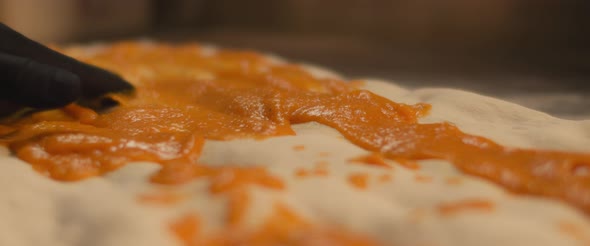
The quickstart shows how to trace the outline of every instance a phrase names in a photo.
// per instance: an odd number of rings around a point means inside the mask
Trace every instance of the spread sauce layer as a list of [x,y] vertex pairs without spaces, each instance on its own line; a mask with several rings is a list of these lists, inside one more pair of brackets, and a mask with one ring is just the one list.
[[[194,44],[171,46],[160,44],[127,43],[123,42],[83,55],[74,49],[66,51],[86,62],[117,72],[133,83],[138,88],[134,96],[112,95],[121,105],[101,114],[74,104],[59,110],[40,112],[19,120],[2,124],[3,140],[17,157],[29,163],[40,173],[57,180],[74,181],[106,173],[134,161],[149,161],[162,164],[162,170],[153,177],[152,182],[171,184],[183,183],[192,179],[217,173],[199,165],[197,161],[203,144],[207,139],[228,140],[239,138],[263,139],[269,137],[295,134],[290,125],[314,121],[335,128],[352,143],[390,159],[412,161],[430,159],[447,160],[465,173],[481,177],[503,186],[512,192],[558,198],[590,214],[590,154],[513,148],[505,147],[485,138],[464,133],[451,123],[422,124],[417,121],[428,112],[430,105],[424,104],[409,105],[396,103],[365,90],[359,90],[341,80],[316,78],[299,66],[274,62],[264,56],[252,52],[221,50],[214,52]],[[254,170],[246,178],[249,183],[273,184],[276,188],[281,183]]]

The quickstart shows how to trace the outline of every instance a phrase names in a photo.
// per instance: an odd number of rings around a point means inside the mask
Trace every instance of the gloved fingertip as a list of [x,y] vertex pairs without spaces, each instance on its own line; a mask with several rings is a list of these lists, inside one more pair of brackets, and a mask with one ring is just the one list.
[[27,58],[9,55],[0,53],[0,72],[3,77],[3,87],[0,91],[0,100],[13,103],[22,106],[39,109],[46,109],[62,107],[77,100],[81,97],[81,87],[80,78],[75,74],[67,70],[43,64]]
[[111,92],[124,93],[134,91],[134,86],[120,76],[116,74],[106,70],[96,67],[88,65],[84,65],[85,69],[83,73],[81,73],[82,87],[82,98],[95,98]]
[[61,106],[65,104],[70,103],[76,100],[80,97],[81,93],[81,87],[80,78],[76,75],[66,70],[56,69],[56,70],[48,86],[46,93],[46,100],[55,104],[55,106]]

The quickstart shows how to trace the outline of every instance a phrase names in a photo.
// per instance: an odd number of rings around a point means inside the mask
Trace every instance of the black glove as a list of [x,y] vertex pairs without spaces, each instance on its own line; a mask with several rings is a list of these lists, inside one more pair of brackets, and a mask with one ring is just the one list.
[[46,47],[30,39],[0,23],[0,103],[23,107],[39,109],[47,109],[60,107],[81,99],[90,100],[110,92],[127,91],[133,91],[133,86],[115,74],[91,65],[83,63]]

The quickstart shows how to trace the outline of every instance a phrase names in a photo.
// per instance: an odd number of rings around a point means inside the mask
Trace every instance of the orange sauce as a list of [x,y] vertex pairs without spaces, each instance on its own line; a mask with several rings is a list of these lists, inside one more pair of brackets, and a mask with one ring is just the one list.
[[310,171],[304,168],[299,168],[295,170],[295,175],[298,177],[307,177],[311,175]]
[[414,177],[415,181],[422,183],[427,183],[432,182],[433,178],[433,177],[425,175],[417,174],[416,173]]
[[231,192],[229,198],[228,210],[229,212],[227,218],[228,225],[235,227],[240,225],[244,218],[246,214],[249,207],[250,201],[250,196],[245,188],[241,188]]
[[485,200],[479,199],[468,199],[460,201],[440,204],[438,207],[438,212],[443,215],[453,215],[463,211],[473,211],[490,212],[494,210],[495,206],[493,202]]
[[285,206],[280,204],[276,204],[272,214],[259,228],[252,230],[247,230],[242,228],[230,227],[225,227],[219,232],[213,235],[205,235],[200,233],[197,219],[191,214],[185,216],[178,219],[172,223],[173,232],[188,246],[204,245],[213,246],[248,245],[331,245],[354,246],[375,246],[380,244],[366,237],[349,232],[345,230],[328,226],[321,226],[315,225],[298,215]]
[[313,170],[314,175],[319,176],[328,176],[329,174],[328,165],[329,167],[329,162],[327,161],[319,161],[315,163],[315,166]]
[[200,177],[208,178],[210,182],[209,191],[213,194],[219,194],[225,192],[236,190],[248,185],[257,185],[271,189],[282,190],[284,187],[282,180],[269,174],[266,169],[259,167],[244,167],[232,166],[212,167],[205,165],[199,165],[185,161],[183,162],[165,163],[163,167],[152,177],[152,181],[157,183],[174,185],[175,184],[182,184]]
[[587,234],[581,225],[566,221],[560,221],[558,224],[558,230],[564,234],[579,242],[582,245],[590,245],[590,235]]
[[418,164],[416,160],[410,160],[403,158],[393,158],[396,162],[402,166],[411,170],[418,170],[420,169],[420,165]]
[[[380,153],[383,157],[404,162],[408,167],[419,168],[415,161],[430,159],[448,160],[465,173],[491,180],[512,192],[558,198],[590,214],[590,175],[582,170],[590,169],[590,154],[504,147],[488,139],[464,133],[450,122],[419,124],[418,119],[428,113],[431,105],[423,104],[408,105],[394,102],[336,79],[318,79],[294,64],[275,64],[261,55],[251,52],[224,50],[212,53],[195,44],[173,46],[161,44],[146,44],[122,42],[107,47],[92,54],[80,55],[79,59],[116,72],[131,81],[137,88],[134,96],[113,95],[122,105],[100,115],[91,110],[74,105],[58,110],[45,111],[15,120],[6,120],[0,123],[1,142],[7,145],[17,157],[31,164],[36,171],[55,180],[74,181],[104,174],[133,161],[147,161],[160,163],[163,168],[152,178],[153,182],[172,185],[185,183],[195,178],[206,177],[211,181],[210,192],[238,192],[243,185],[254,184],[280,190],[283,186],[280,180],[269,175],[261,168],[243,168],[231,167],[213,168],[197,163],[204,141],[249,138],[261,139],[276,136],[295,135],[290,125],[309,122],[316,122],[336,129],[349,141],[369,151]],[[352,182],[359,187],[366,187],[366,176],[351,177]],[[239,177],[228,181],[220,177],[229,174]],[[281,232],[271,231],[278,234],[260,236],[266,238],[276,238]]]
[[387,164],[382,154],[378,153],[370,153],[372,154],[364,155],[350,159],[349,162],[358,163],[374,166],[377,166],[391,169],[392,167],[391,165]]
[[349,183],[359,189],[365,189],[368,187],[368,183],[369,175],[365,173],[353,173],[348,176],[348,179]]
[[325,165],[318,165],[312,169],[299,168],[295,170],[295,176],[300,178],[307,177],[315,176],[318,177],[325,177],[329,175],[329,171]]
[[156,193],[148,193],[139,195],[138,200],[141,202],[149,204],[162,205],[171,205],[179,203],[183,201],[187,198],[187,196],[180,194],[169,192],[160,192]]
[[305,146],[303,145],[297,145],[293,146],[293,149],[296,151],[301,151],[305,150]]
[[451,185],[458,185],[462,184],[463,180],[461,178],[457,177],[450,177],[445,180],[445,182],[446,184]]
[[327,176],[329,175],[329,171],[325,168],[321,167],[317,167],[313,170],[314,174],[314,175],[319,176]]
[[378,180],[383,183],[389,182],[392,181],[393,178],[391,174],[387,173],[385,174],[383,174],[378,177]]
[[200,225],[198,216],[194,214],[187,214],[177,219],[172,224],[171,222],[170,228],[175,235],[179,239],[186,245],[194,245],[197,236],[200,229]]

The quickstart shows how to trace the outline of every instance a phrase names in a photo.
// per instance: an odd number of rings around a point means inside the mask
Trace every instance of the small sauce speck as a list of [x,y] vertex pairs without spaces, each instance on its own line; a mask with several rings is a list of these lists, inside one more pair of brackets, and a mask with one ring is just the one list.
[[349,162],[356,163],[364,164],[368,165],[381,167],[388,168],[392,168],[392,166],[386,163],[386,162],[382,154],[378,153],[370,153],[372,154],[364,155],[350,159]]
[[293,146],[293,149],[296,151],[301,151],[305,150],[305,146],[303,145],[297,145]]
[[355,187],[361,189],[365,189],[368,187],[368,183],[369,175],[365,173],[353,173],[355,174],[350,174],[348,177],[348,181]]
[[379,182],[386,183],[386,182],[390,182],[392,179],[393,178],[391,174],[383,174],[378,177]]
[[194,243],[197,238],[200,227],[199,219],[197,215],[193,214],[186,214],[171,223],[170,228],[177,238],[181,240],[185,245],[194,245]]
[[589,232],[579,225],[571,222],[566,221],[562,221],[558,223],[558,229],[564,234],[572,238],[577,241],[583,245],[590,245],[590,236]]
[[425,175],[420,174],[416,174],[414,177],[414,178],[417,182],[424,183],[428,183],[432,182],[433,178],[433,177]]
[[445,183],[449,185],[459,185],[463,183],[463,179],[459,177],[450,177],[445,179]]
[[143,203],[149,204],[164,205],[173,205],[181,202],[187,199],[187,196],[185,195],[180,194],[171,192],[155,192],[153,193],[148,193],[142,194],[138,196],[138,200]]
[[495,207],[494,203],[490,201],[481,199],[467,199],[458,201],[450,202],[446,202],[438,205],[438,212],[442,215],[448,216],[457,214],[463,212],[469,211],[484,212],[488,213],[494,211]]

